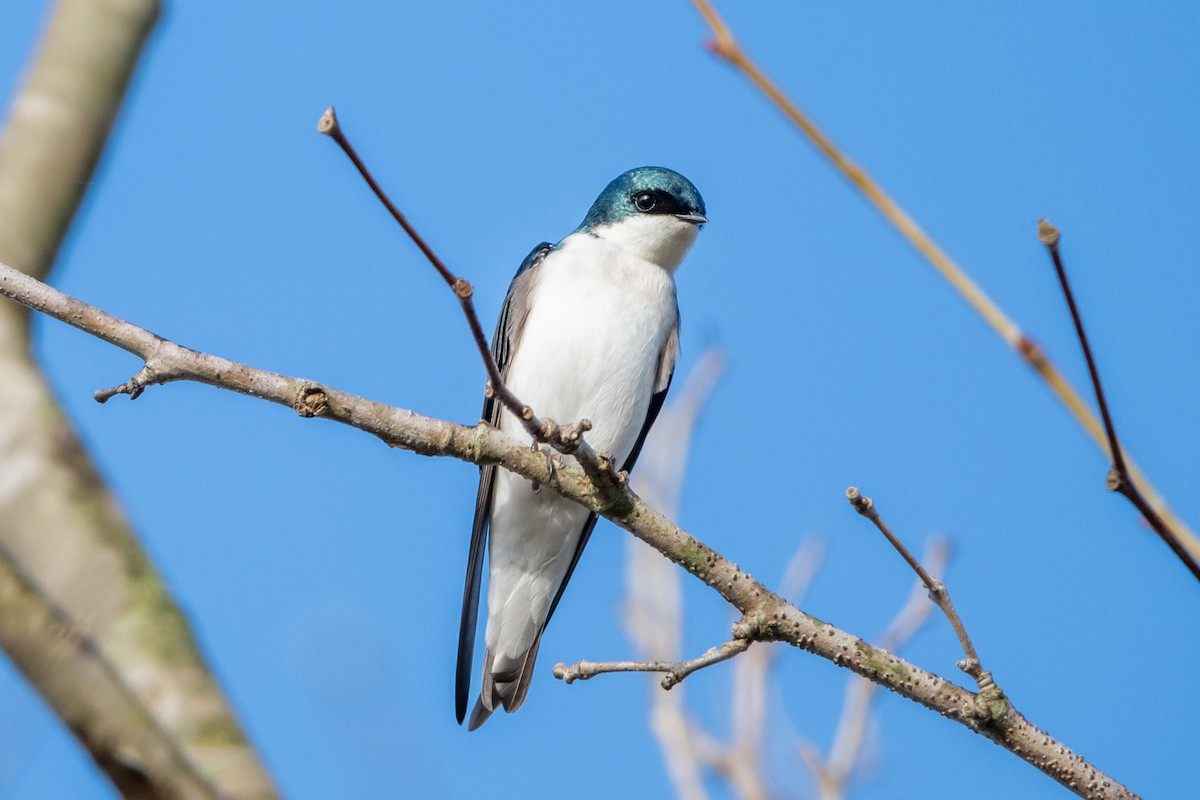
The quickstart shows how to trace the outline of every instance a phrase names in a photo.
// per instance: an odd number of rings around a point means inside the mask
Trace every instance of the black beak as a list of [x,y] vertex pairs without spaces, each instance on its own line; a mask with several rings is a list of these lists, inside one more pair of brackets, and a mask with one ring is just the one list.
[[686,213],[682,214],[675,214],[676,218],[686,222],[692,223],[697,225],[707,223],[708,221],[707,217],[698,213]]

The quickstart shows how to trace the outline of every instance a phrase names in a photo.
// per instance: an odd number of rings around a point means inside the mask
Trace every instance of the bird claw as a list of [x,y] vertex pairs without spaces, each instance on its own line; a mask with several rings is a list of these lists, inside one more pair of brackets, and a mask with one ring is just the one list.
[[[563,458],[561,453],[551,447],[539,445],[535,442],[533,448],[536,452],[542,453],[546,459],[548,476],[548,481],[553,481],[558,468],[562,467],[563,463]],[[532,490],[535,495],[540,494],[541,488],[541,483],[533,480]]]

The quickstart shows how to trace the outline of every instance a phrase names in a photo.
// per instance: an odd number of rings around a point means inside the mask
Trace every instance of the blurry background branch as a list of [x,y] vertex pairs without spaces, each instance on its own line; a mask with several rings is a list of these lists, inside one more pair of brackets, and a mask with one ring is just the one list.
[[[779,109],[816,148],[953,287],[1006,343],[1031,366],[1108,457],[1112,458],[1102,426],[1073,386],[1058,370],[1035,341],[1019,327],[907,213],[863,168],[846,157],[835,144],[754,62],[736,41],[731,30],[708,0],[692,0],[715,35],[709,45],[712,51],[740,72]],[[1200,558],[1200,539],[1174,512],[1132,460],[1127,459],[1129,479],[1140,488],[1148,503],[1177,534],[1184,547],[1196,558]]]
[[[0,563],[0,596],[5,599],[0,644],[127,797],[273,797],[273,786],[198,651],[184,616],[176,607],[32,359],[28,310],[14,303],[0,303]],[[146,39],[160,11],[157,0],[62,0],[54,7],[43,41],[10,110],[0,141],[0,258],[41,279],[48,274],[103,149]],[[46,635],[53,619],[55,629],[71,635]]]
[[[677,796],[683,800],[707,798],[704,782],[706,772],[721,776],[740,800],[771,798],[771,779],[763,759],[769,710],[783,711],[783,705],[769,681],[780,649],[769,642],[750,649],[734,659],[729,700],[732,732],[726,742],[706,730],[686,709],[683,684],[664,692],[652,675],[650,684],[650,726],[656,737]],[[679,394],[664,408],[646,443],[639,468],[630,480],[642,498],[674,520],[679,514],[689,452],[698,420],[724,366],[724,354],[715,348],[703,354]],[[683,589],[678,571],[642,542],[632,538],[628,544],[624,623],[629,636],[644,657],[659,662],[677,662],[681,656],[684,624]],[[799,755],[812,774],[822,800],[840,800],[860,761],[878,685],[858,675],[848,681],[842,713],[828,759],[808,740],[797,745]],[[919,578],[908,600],[877,643],[880,648],[895,653],[928,621],[932,607],[923,578]],[[823,547],[817,538],[805,538],[789,563],[780,586],[780,595],[798,606],[822,560]],[[944,572],[950,547],[942,540],[929,546],[925,559],[928,571],[937,576]]]
[[[859,676],[853,676],[848,680],[842,711],[829,754],[824,758],[815,744],[804,740],[798,744],[798,753],[813,774],[821,800],[841,800],[846,796],[849,784],[863,761],[863,751],[871,725],[871,705],[878,692],[878,685]],[[929,621],[933,607],[923,581],[917,580],[906,603],[889,625],[878,641],[879,648],[896,653]],[[947,541],[935,540],[929,544],[923,561],[933,574],[942,574],[947,564],[950,550]]]

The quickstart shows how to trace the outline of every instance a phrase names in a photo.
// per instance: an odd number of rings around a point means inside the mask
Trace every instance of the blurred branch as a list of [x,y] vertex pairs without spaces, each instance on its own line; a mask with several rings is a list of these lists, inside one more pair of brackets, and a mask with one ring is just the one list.
[[[950,284],[1013,350],[1033,368],[1102,450],[1109,453],[1102,426],[1071,384],[1049,360],[1040,346],[1003,312],[904,210],[864,169],[847,158],[811,120],[750,58],[737,42],[728,26],[718,14],[709,0],[692,0],[715,35],[709,46],[713,53],[737,69],[783,113],[836,169],[872,203],[875,207]],[[1131,459],[1128,464],[1129,482],[1139,485],[1148,502],[1177,532],[1182,543],[1195,557],[1200,558],[1200,539],[1173,511]]]
[[1200,563],[1195,554],[1189,552],[1180,539],[1147,501],[1131,477],[1117,437],[1098,371],[1075,299],[1063,265],[1059,248],[1060,231],[1046,219],[1039,222],[1039,237],[1049,252],[1063,291],[1085,359],[1102,419],[1112,464],[1106,482],[1109,489],[1125,496],[1141,514],[1146,521],[1196,578],[1200,580]]
[[[0,305],[0,593],[6,606],[0,616],[0,644],[126,797],[198,798],[275,796],[271,782],[196,647],[184,616],[174,604],[31,358],[28,310],[8,303]],[[161,9],[157,0],[60,0],[52,9],[46,31],[22,85],[12,101],[0,143],[0,260],[21,264],[30,275],[45,278],[95,169],[148,35]]]
[[[677,519],[684,477],[695,426],[724,368],[725,356],[722,350],[713,347],[702,354],[683,385],[663,408],[649,434],[639,460],[639,467],[631,479],[634,488],[650,506],[661,509],[668,518]],[[631,537],[627,546],[625,625],[628,635],[644,658],[674,662],[680,658],[683,623],[683,594],[680,570],[644,543]],[[685,709],[685,689],[682,685],[670,693],[656,689],[650,694],[650,727],[658,743],[677,797],[681,800],[703,800],[708,796],[704,786],[704,769],[723,748],[695,724]],[[754,655],[769,651],[769,646],[754,649]]]
[[751,641],[784,641],[858,673],[998,743],[1081,796],[1092,798],[1132,798],[1134,794],[1029,722],[1007,702],[982,703],[976,695],[799,610],[712,549],[700,542],[639,499],[625,483],[598,484],[590,475],[571,467],[552,470],[545,457],[484,423],[468,427],[357,397],[315,382],[263,371],[218,357],[187,349],[66,295],[0,263],[0,293],[135,354],[146,363],[141,373],[145,385],[181,380],[200,382],[288,406],[304,417],[322,417],[361,429],[394,446],[426,455],[450,456],[479,465],[495,464],[552,489],[626,529],[715,590],[743,614],[744,638]]
[[117,672],[94,638],[78,627],[19,566],[5,547],[0,543],[0,637],[15,664],[24,674],[39,676],[61,719],[78,737],[119,790],[126,798],[220,798],[222,793],[199,773],[198,769]]
[[[842,800],[846,793],[848,783],[862,759],[862,752],[871,718],[871,705],[879,686],[859,676],[854,676],[848,681],[842,711],[829,755],[824,758],[815,745],[802,741],[798,747],[801,757],[815,777],[821,800]],[[906,602],[880,638],[877,646],[890,652],[897,652],[928,622],[933,605],[930,601],[923,580],[918,579]],[[943,573],[948,559],[949,547],[945,541],[936,541],[928,548],[924,560],[933,574]]]

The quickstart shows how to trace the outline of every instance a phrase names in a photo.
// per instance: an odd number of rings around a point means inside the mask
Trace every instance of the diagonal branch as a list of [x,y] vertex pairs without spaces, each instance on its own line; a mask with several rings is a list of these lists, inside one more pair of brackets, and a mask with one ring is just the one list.
[[489,381],[488,392],[493,393],[521,422],[534,440],[543,442],[548,440],[543,424],[528,405],[521,402],[506,386],[491,351],[485,334],[473,304],[473,287],[471,283],[453,273],[395,205],[376,180],[339,125],[334,107],[330,105],[319,119],[317,130],[334,140],[351,161],[377,198],[416,245],[454,293],[458,299],[471,331],[473,339],[487,370]]
[[154,372],[153,384],[182,379],[201,382],[293,408],[303,417],[321,417],[362,429],[390,445],[425,455],[451,456],[475,464],[494,464],[547,486],[626,529],[709,586],[742,613],[747,641],[783,641],[843,666],[982,735],[1010,751],[1084,798],[1134,798],[1135,794],[1024,718],[1004,697],[981,704],[979,696],[807,614],[787,602],[731,562],[645,504],[623,483],[600,485],[579,469],[565,468],[551,471],[545,458],[488,425],[464,426],[355,396],[311,381],[272,373],[182,347],[69,296],[0,263],[0,294],[106,340],[142,358]]
[[1106,482],[1109,489],[1125,496],[1137,509],[1148,523],[1196,578],[1200,581],[1200,562],[1195,554],[1188,550],[1178,536],[1146,499],[1130,475],[1115,429],[1101,383],[1099,374],[1072,290],[1064,268],[1059,248],[1060,231],[1046,219],[1039,222],[1039,237],[1049,252],[1063,291],[1085,359],[1102,419],[1112,466]]
[[[1013,321],[868,173],[842,153],[831,139],[768,77],[739,45],[728,26],[716,11],[710,0],[692,0],[715,35],[709,46],[717,56],[736,68],[784,114],[819,151],[941,275],[1021,358],[1032,367],[1101,449],[1107,448],[1101,425],[1077,391],[1048,358],[1039,345]],[[1130,460],[1128,467],[1130,481],[1141,487],[1147,501],[1178,533],[1183,544],[1195,557],[1200,558],[1200,538],[1174,512],[1141,471]]]
[[121,793],[128,798],[157,796],[216,800],[224,793],[201,773],[198,766],[137,695],[94,637],[79,626],[20,565],[9,549],[0,542],[0,635],[13,662],[26,674],[47,676],[45,693],[63,722],[74,731]]
[[554,420],[539,418],[532,408],[517,398],[504,381],[489,345],[473,302],[473,287],[470,282],[452,272],[392,201],[376,180],[339,125],[334,108],[330,106],[318,120],[318,131],[332,138],[349,158],[378,199],[426,257],[458,299],[489,378],[485,391],[488,397],[494,396],[520,421],[535,443],[547,443],[563,453],[573,455],[584,470],[598,482],[621,484],[625,479],[616,473],[615,464],[609,459],[594,452],[583,438],[583,434],[591,429],[592,423],[586,418],[574,424],[561,425]]
[[953,604],[944,583],[932,576],[911,553],[880,516],[871,498],[863,496],[856,487],[849,487],[846,492],[847,498],[856,511],[874,524],[914,571],[927,589],[930,598],[942,611],[949,621],[963,649],[966,658],[958,663],[959,667],[976,681],[982,699],[985,693],[999,693],[998,689],[990,673],[982,668],[977,653]]
[[[20,306],[0,302],[0,548],[0,592],[6,599],[0,615],[0,645],[124,797],[267,799],[276,795],[272,782],[200,652],[187,619],[170,594],[33,358],[29,314]],[[47,10],[45,29],[34,55],[5,110],[0,142],[0,261],[20,264],[30,275],[45,279],[85,193],[93,192],[95,171],[162,5],[158,0],[58,0],[39,4]],[[45,629],[57,617],[52,627],[69,636],[57,637]]]

